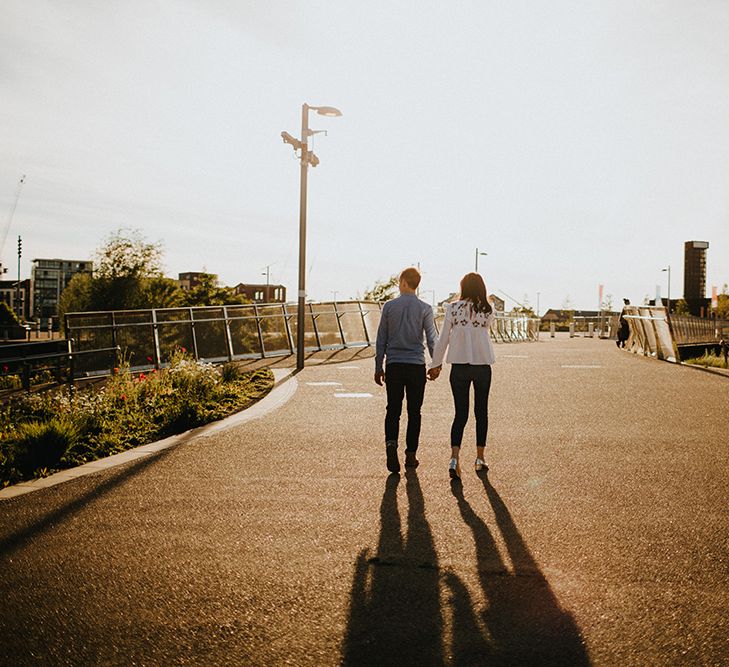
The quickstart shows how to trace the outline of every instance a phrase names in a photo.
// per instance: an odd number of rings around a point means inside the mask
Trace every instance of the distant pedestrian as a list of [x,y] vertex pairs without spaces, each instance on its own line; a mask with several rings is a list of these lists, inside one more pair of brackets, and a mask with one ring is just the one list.
[[628,322],[625,316],[626,310],[626,306],[630,305],[629,299],[623,299],[624,305],[619,317],[619,322],[616,345],[620,348],[624,348],[630,335],[630,331]]
[[483,278],[478,273],[469,273],[464,276],[460,284],[460,298],[447,306],[444,321],[435,349],[428,377],[435,381],[441,372],[444,355],[448,349],[446,361],[451,364],[450,382],[455,408],[455,414],[450,433],[451,454],[449,473],[452,479],[460,479],[461,473],[459,458],[464,429],[468,420],[470,399],[470,386],[474,386],[474,408],[476,424],[476,443],[477,455],[474,468],[478,472],[488,472],[484,457],[488,428],[488,404],[492,375],[491,365],[496,362],[489,329],[495,318]]
[[426,371],[424,349],[424,335],[432,358],[436,334],[432,307],[417,297],[416,291],[422,277],[416,268],[407,268],[400,274],[399,281],[400,296],[383,304],[377,336],[374,380],[379,385],[386,384],[387,404],[385,423],[386,463],[388,471],[395,473],[401,471],[397,452],[400,420],[404,396],[407,396],[407,420],[405,462],[405,467],[417,467],[419,463],[416,457],[421,425],[421,412],[426,382]]

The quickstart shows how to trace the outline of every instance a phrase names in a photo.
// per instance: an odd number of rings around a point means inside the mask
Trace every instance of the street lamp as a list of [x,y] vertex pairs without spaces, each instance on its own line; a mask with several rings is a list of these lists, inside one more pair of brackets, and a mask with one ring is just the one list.
[[308,121],[309,109],[320,115],[328,117],[337,117],[342,115],[341,111],[333,107],[327,106],[311,106],[305,103],[302,106],[302,121],[301,138],[297,139],[286,132],[281,133],[284,143],[289,143],[296,151],[300,151],[300,162],[301,166],[300,179],[299,253],[298,303],[297,314],[297,371],[304,368],[304,318],[306,293],[305,288],[306,229],[307,201],[307,178],[309,165],[316,167],[319,163],[319,159],[308,147],[309,137],[319,132],[310,130]]
[[667,314],[670,314],[670,296],[671,274],[671,268],[668,264],[667,268],[663,268],[661,272],[667,272],[668,284],[668,297],[667,299],[668,303],[667,310]]
[[485,256],[489,253],[483,252],[479,252],[479,248],[475,248],[475,270],[476,274],[478,271],[478,267],[479,255],[484,256]]

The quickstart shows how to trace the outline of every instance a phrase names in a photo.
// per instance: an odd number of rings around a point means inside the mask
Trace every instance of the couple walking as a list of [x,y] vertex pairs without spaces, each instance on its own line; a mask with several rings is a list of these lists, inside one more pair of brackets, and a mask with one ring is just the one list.
[[[488,426],[488,402],[491,380],[491,365],[496,361],[489,331],[495,316],[482,277],[476,273],[467,273],[460,282],[460,298],[447,306],[440,336],[436,333],[432,308],[415,295],[421,278],[416,268],[407,268],[399,276],[400,297],[384,303],[377,335],[375,381],[379,385],[386,384],[387,406],[385,422],[386,457],[387,469],[394,473],[399,472],[398,439],[403,400],[407,396],[407,420],[405,467],[418,467],[417,455],[421,422],[421,410],[427,380],[436,380],[440,375],[445,354],[448,349],[446,361],[451,364],[450,381],[455,409],[450,435],[451,453],[449,472],[451,478],[461,478],[459,458],[464,429],[468,419],[470,387],[473,383],[477,456],[474,467],[477,472],[488,470],[484,457]],[[432,363],[426,373],[423,337],[425,337]]]

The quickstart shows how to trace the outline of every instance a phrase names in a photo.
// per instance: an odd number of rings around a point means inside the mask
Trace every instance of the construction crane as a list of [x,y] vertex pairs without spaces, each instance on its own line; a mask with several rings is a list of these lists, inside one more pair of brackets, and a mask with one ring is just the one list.
[[2,230],[2,235],[0,239],[0,265],[6,239],[11,226],[12,222],[26,177],[24,173],[21,177],[16,189],[10,213],[6,222]]

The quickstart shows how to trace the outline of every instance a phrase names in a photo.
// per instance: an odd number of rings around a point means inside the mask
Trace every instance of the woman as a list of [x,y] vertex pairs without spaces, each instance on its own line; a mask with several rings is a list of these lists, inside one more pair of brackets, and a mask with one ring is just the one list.
[[474,405],[476,421],[476,436],[477,456],[474,469],[478,472],[489,470],[484,460],[484,450],[486,443],[488,427],[488,402],[491,380],[491,365],[496,361],[490,335],[490,326],[495,318],[482,277],[476,273],[467,273],[460,282],[460,299],[446,306],[445,318],[434,350],[432,363],[428,375],[431,380],[436,379],[441,372],[444,353],[448,350],[446,361],[451,364],[450,382],[455,406],[455,415],[451,430],[451,458],[448,471],[452,479],[461,479],[459,457],[464,428],[468,420],[470,385],[474,385]]

